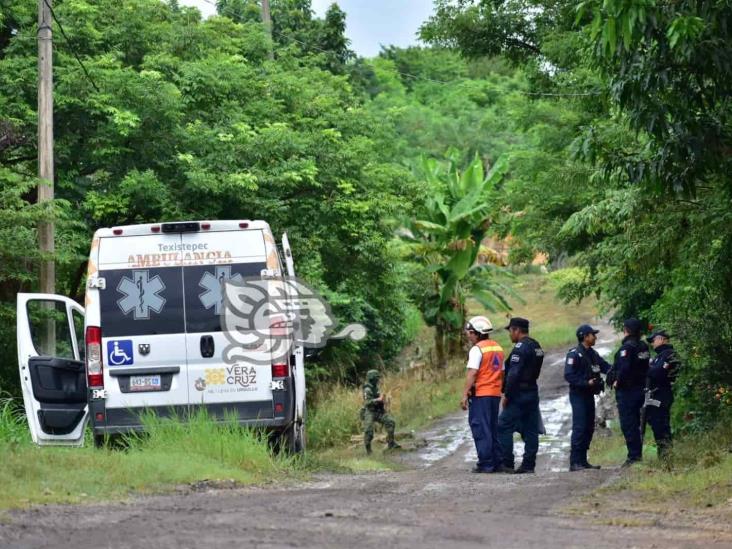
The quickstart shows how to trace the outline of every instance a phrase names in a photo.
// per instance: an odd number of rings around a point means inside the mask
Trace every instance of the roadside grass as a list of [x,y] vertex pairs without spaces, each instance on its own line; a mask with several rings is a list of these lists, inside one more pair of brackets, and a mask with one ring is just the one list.
[[[658,460],[652,434],[647,432],[644,447],[644,461],[630,468],[619,481],[602,489],[606,493],[620,493],[624,499],[631,497],[636,506],[648,509],[652,507],[659,510],[676,506],[680,508],[708,508],[726,504],[732,499],[732,418],[721,418],[717,427],[708,432],[683,435],[676,438],[670,458],[666,460]],[[600,464],[619,464],[624,461],[626,452],[623,437],[616,431],[612,436],[600,438],[593,442],[591,453],[593,460]]]
[[[270,453],[266,440],[258,433],[233,423],[213,424],[205,414],[199,414],[186,421],[162,419],[150,415],[144,418],[146,429],[145,435],[125,437],[119,448],[98,449],[89,444],[82,448],[36,447],[26,435],[24,440],[0,439],[0,483],[3,487],[0,508],[24,507],[35,504],[52,503],[73,503],[110,499],[123,499],[133,493],[159,493],[173,491],[185,485],[206,481],[227,483],[231,485],[257,483],[299,475],[304,468],[296,459]],[[0,433],[12,432],[21,421],[26,432],[25,420],[18,411],[5,406],[1,415]]]
[[[388,413],[396,419],[398,432],[411,431],[425,426],[438,417],[459,410],[460,391],[463,382],[461,361],[453,360],[444,372],[424,367],[417,369],[385,374],[381,382],[381,387],[386,399]],[[318,393],[317,405],[308,422],[308,441],[311,448],[322,450],[351,445],[363,452],[363,444],[352,442],[352,438],[362,434],[360,411],[363,402],[360,388],[337,385]]]

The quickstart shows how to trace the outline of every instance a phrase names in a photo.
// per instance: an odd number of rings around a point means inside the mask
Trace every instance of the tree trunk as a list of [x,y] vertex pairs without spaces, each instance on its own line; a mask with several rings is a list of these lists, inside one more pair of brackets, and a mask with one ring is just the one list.
[[462,355],[465,342],[466,342],[464,329],[466,318],[466,311],[464,305],[461,303],[456,303],[453,308],[455,312],[459,314],[461,319],[460,327],[456,328],[452,325],[449,326],[446,332],[446,337],[448,345],[448,350],[449,356],[458,356]]
[[438,321],[435,327],[435,347],[437,363],[438,368],[444,370],[447,368],[447,359],[445,349],[445,334],[444,325]]
[[448,351],[450,356],[457,356],[461,354],[463,345],[462,332],[452,329],[449,332],[447,337],[448,341]]

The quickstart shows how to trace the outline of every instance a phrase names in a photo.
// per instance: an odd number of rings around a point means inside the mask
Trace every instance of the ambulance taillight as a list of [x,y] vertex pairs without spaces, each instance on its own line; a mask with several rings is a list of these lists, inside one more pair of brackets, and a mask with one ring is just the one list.
[[100,327],[88,326],[86,330],[86,358],[87,384],[89,388],[104,388],[103,372],[102,349],[102,333]]
[[271,365],[272,374],[272,378],[283,378],[289,376],[289,368],[288,364],[284,363],[276,363]]

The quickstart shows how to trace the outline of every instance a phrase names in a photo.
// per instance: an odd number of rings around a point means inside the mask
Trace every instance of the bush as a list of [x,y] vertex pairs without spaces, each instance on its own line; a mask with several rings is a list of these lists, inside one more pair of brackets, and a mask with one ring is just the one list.
[[15,445],[30,442],[30,436],[27,422],[19,400],[11,398],[0,398],[0,444],[5,445]]

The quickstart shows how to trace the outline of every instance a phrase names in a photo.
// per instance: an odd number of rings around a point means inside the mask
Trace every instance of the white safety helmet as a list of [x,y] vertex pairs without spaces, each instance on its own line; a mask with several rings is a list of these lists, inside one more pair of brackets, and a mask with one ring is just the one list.
[[485,335],[491,332],[493,328],[491,321],[487,317],[483,316],[475,316],[468,321],[466,325],[466,330],[471,330],[477,332],[478,334]]

